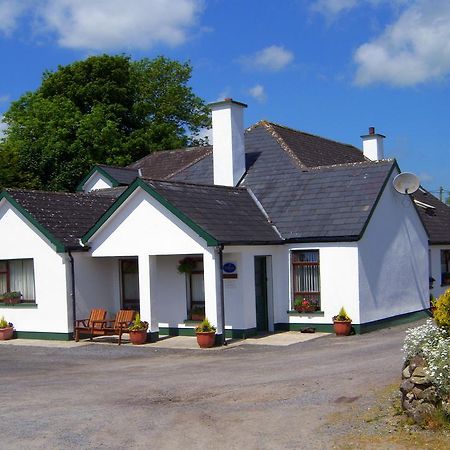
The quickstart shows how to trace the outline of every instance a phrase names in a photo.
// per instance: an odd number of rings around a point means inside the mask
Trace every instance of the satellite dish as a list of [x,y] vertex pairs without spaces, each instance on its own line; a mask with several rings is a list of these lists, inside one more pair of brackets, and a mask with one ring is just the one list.
[[414,173],[404,172],[399,174],[394,178],[393,183],[395,190],[401,194],[412,194],[417,191],[420,185],[420,180]]

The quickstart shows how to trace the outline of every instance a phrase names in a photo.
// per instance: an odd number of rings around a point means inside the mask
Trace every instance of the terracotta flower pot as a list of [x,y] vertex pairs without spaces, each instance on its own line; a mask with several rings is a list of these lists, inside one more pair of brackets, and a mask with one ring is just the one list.
[[147,342],[147,330],[136,330],[134,331],[130,331],[129,334],[131,343],[135,345],[141,345]]
[[334,326],[335,334],[338,336],[346,336],[350,335],[351,331],[351,321],[339,321],[335,320],[334,322]]
[[7,327],[5,328],[1,328],[0,331],[0,340],[7,340],[11,339],[13,335],[14,329],[13,327]]
[[202,348],[210,348],[214,346],[215,342],[215,334],[217,334],[213,331],[214,332],[196,332],[197,342],[201,349]]

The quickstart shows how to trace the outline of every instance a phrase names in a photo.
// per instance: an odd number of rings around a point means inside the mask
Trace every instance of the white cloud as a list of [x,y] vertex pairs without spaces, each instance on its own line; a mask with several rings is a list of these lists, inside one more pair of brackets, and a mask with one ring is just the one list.
[[384,30],[382,34],[373,40],[360,46],[355,53],[354,59],[358,67],[355,78],[355,82],[360,85],[368,85],[374,83],[385,83],[397,86],[410,86],[424,82],[443,78],[450,73],[450,2],[446,0],[417,0],[408,4],[395,22]]
[[0,32],[1,32],[8,36],[13,32],[17,24],[17,20],[20,16],[24,10],[25,6],[24,2],[20,2],[19,0],[2,0],[0,3]]
[[111,50],[137,48],[148,49],[160,43],[173,46],[181,44],[185,42],[192,27],[196,24],[204,6],[204,0],[129,0],[125,2],[121,0],[38,0],[32,3],[25,0],[5,0],[0,6],[0,20],[4,17],[5,23],[0,25],[0,29],[10,33],[14,27],[18,16],[26,10],[35,21],[35,30],[42,33],[54,33],[60,46],[68,48],[94,50]]
[[418,176],[422,184],[423,183],[429,182],[433,181],[434,177],[428,173],[424,172],[423,172],[418,175]]
[[312,4],[311,9],[329,17],[331,16],[335,16],[345,11],[353,8],[359,4],[358,0],[317,0]]
[[249,95],[253,97],[255,99],[260,103],[262,103],[266,101],[267,97],[265,90],[263,86],[259,84],[254,85],[256,86],[251,87],[248,91]]
[[8,95],[0,95],[0,105],[1,103],[5,103],[9,102],[10,98],[10,96]]
[[279,71],[283,69],[293,61],[294,55],[291,51],[287,50],[282,46],[272,45],[257,52],[251,55],[244,56],[240,58],[240,61],[243,66],[250,69],[254,69],[272,71]]

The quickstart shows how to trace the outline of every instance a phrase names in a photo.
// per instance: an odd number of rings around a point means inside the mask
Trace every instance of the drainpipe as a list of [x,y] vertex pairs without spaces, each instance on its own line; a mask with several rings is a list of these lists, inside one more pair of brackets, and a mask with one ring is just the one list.
[[71,292],[72,302],[73,324],[73,333],[75,333],[76,319],[76,303],[75,282],[75,276],[74,259],[70,249],[68,251],[68,255],[70,263],[71,277]]
[[225,332],[225,320],[224,297],[224,293],[223,270],[223,253],[224,245],[220,245],[218,248],[219,257],[220,271],[220,292],[221,292],[220,296],[221,318],[222,337],[222,341],[221,344],[223,345],[227,345],[226,341]]

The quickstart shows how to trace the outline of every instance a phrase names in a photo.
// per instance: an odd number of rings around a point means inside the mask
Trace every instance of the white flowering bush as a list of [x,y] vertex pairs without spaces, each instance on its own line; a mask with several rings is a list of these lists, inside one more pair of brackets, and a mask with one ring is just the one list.
[[426,371],[439,393],[445,396],[450,395],[450,339],[446,339],[444,338],[437,342],[436,346],[433,348],[427,348],[424,355],[428,365]]
[[403,348],[406,362],[417,355],[423,356],[427,363],[426,371],[432,382],[443,397],[450,395],[450,337],[447,331],[443,328],[437,326],[430,318],[425,324],[415,328],[407,330]]
[[411,329],[406,330],[406,336],[403,347],[404,357],[407,362],[409,360],[415,356],[420,354],[424,356],[425,349],[436,347],[437,343],[449,336],[444,329],[439,327],[430,319],[428,319],[425,324]]

